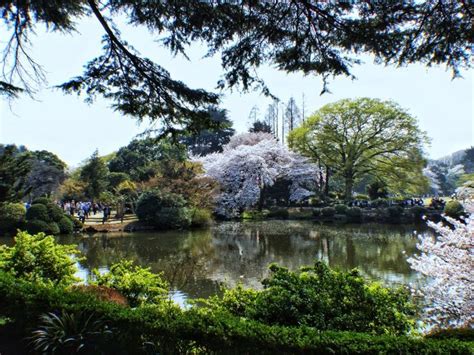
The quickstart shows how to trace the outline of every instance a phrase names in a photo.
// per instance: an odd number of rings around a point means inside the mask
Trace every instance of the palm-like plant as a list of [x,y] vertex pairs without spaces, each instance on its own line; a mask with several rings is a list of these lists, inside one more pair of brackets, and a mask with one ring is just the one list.
[[103,353],[104,346],[112,333],[103,319],[97,317],[93,314],[88,314],[83,312],[69,313],[64,311],[59,315],[51,312],[43,315],[40,318],[41,322],[39,328],[33,331],[30,340],[30,344],[35,350],[45,354],[93,353],[98,354]]

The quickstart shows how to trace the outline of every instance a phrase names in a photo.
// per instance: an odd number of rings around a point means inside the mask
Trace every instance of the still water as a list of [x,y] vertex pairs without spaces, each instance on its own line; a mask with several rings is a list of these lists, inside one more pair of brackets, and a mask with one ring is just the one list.
[[[309,221],[281,221],[273,220],[257,222],[223,222],[202,230],[135,233],[114,233],[60,237],[59,242],[69,244],[76,244],[86,258],[79,263],[81,277],[86,278],[92,268],[106,269],[112,264],[122,259],[131,259],[141,265],[150,267],[155,272],[161,272],[175,290],[173,298],[181,303],[188,298],[205,297],[218,293],[222,284],[233,286],[239,283],[256,288],[262,287],[260,281],[268,275],[267,265],[274,262],[291,269],[296,269],[300,266],[312,264],[315,259],[326,261],[331,267],[346,270],[357,267],[365,277],[381,281],[387,284],[408,283],[415,281],[419,275],[410,269],[406,259],[415,253],[417,240],[415,233],[432,233],[421,226],[406,226],[373,224],[355,225],[322,225]],[[0,244],[8,242],[1,237]]]

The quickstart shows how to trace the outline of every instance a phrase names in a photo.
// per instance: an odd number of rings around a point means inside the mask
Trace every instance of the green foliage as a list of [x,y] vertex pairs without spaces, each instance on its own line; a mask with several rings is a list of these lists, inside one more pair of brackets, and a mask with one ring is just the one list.
[[261,220],[266,219],[269,213],[269,211],[267,210],[247,210],[242,213],[242,218],[248,220]]
[[45,205],[41,204],[32,204],[26,213],[26,219],[29,220],[34,220],[49,221],[51,220],[49,216],[47,207]]
[[46,222],[42,220],[28,220],[26,223],[26,230],[30,233],[35,234],[47,231],[49,229],[48,222]]
[[69,234],[73,233],[74,229],[74,224],[71,218],[66,218],[68,217],[64,216],[59,220],[60,221],[57,223],[61,234]]
[[444,208],[444,213],[448,216],[454,218],[458,218],[464,213],[464,209],[462,205],[459,201],[453,200],[447,202]]
[[108,175],[108,188],[110,189],[114,189],[118,187],[122,182],[130,180],[130,176],[127,173],[123,172],[110,172]]
[[352,207],[347,209],[346,214],[348,221],[349,222],[354,223],[358,223],[362,222],[363,216],[362,209],[358,207]]
[[52,201],[49,198],[45,197],[37,197],[39,198],[35,198],[32,202],[32,204],[42,204],[46,206],[47,205]]
[[346,214],[347,210],[348,210],[348,206],[347,206],[344,204],[338,204],[334,206],[336,213],[337,214]]
[[[211,311],[207,308],[180,309],[167,302],[153,306],[144,306],[132,309],[109,302],[99,300],[93,295],[57,286],[52,287],[17,279],[0,271],[0,308],[3,314],[11,319],[17,330],[14,336],[30,336],[29,329],[37,329],[39,316],[54,310],[58,314],[83,312],[87,315],[92,314],[104,321],[113,333],[113,338],[96,353],[111,354],[133,354],[142,353],[144,342],[153,347],[153,353],[175,354],[192,353],[204,354],[247,353],[272,354],[278,353],[351,354],[472,354],[473,343],[450,339],[436,340],[403,336],[377,335],[351,332],[331,331],[324,331],[304,326],[294,327],[272,326],[247,318],[233,316],[228,310]],[[245,310],[248,304],[253,302],[253,293],[244,291],[238,295],[237,300],[244,300],[241,307]],[[237,302],[230,299],[228,304],[234,306]],[[231,310],[238,313],[239,308]]]
[[185,228],[191,225],[191,210],[186,207],[186,202],[182,196],[174,193],[165,193],[158,190],[151,190],[143,193],[139,198],[137,203],[136,214],[140,220],[146,223],[163,229],[172,228]]
[[388,222],[399,223],[404,211],[402,207],[400,206],[391,206],[387,208],[386,207],[386,211]]
[[55,222],[48,222],[47,225],[47,227],[43,232],[48,235],[56,235],[60,234],[60,230],[59,225]]
[[10,203],[6,202],[4,203],[0,203],[0,232],[12,232],[19,228],[21,228],[25,219],[25,215],[26,211],[24,206],[20,203]]
[[131,307],[136,307],[145,304],[150,304],[157,303],[167,297],[169,286],[160,276],[151,272],[149,268],[144,268],[133,264],[133,261],[124,260],[111,266],[108,272],[102,274],[98,269],[92,270],[93,278],[89,280],[89,284],[114,288],[126,297]]
[[48,211],[48,215],[50,220],[55,222],[59,222],[64,216],[65,215],[64,212],[59,206],[52,202],[51,202],[46,205]]
[[98,150],[96,150],[81,169],[80,172],[80,177],[82,181],[86,183],[85,192],[87,197],[93,199],[97,199],[100,195],[100,194],[106,190],[108,182],[107,178],[108,176],[108,169],[105,163],[98,154]]
[[24,279],[30,281],[66,285],[78,280],[73,276],[77,270],[75,264],[74,255],[78,255],[79,252],[74,245],[61,245],[56,243],[53,237],[47,236],[43,233],[39,233],[35,235],[31,235],[26,232],[19,232],[15,238],[15,243],[13,247],[0,246],[0,269],[13,275],[18,278]]
[[370,199],[371,200],[375,200],[381,198],[387,198],[388,194],[387,187],[385,183],[379,180],[376,180],[370,184],[366,186],[367,193]]
[[98,318],[92,313],[83,312],[79,311],[74,313],[63,312],[59,315],[51,312],[40,315],[40,323],[34,331],[29,339],[30,343],[34,350],[40,353],[50,353],[54,354],[59,353],[67,354],[80,353],[101,353],[112,343],[111,340],[113,333],[102,319]]
[[336,213],[336,211],[334,207],[325,207],[321,209],[321,215],[324,217],[333,217]]
[[[372,177],[383,176],[384,180],[393,191],[404,191],[408,189],[424,189],[428,183],[422,172],[425,164],[422,154],[423,145],[427,140],[426,134],[418,128],[416,120],[405,110],[393,102],[367,98],[341,100],[324,106],[311,116],[299,127],[290,132],[288,139],[289,146],[303,154],[312,158],[327,167],[343,180],[345,185],[344,194],[346,202],[351,200],[355,181],[368,176]],[[369,191],[374,197],[379,196],[384,192],[377,186],[376,191]]]
[[210,210],[204,209],[194,208],[192,211],[192,217],[191,226],[196,227],[206,226],[210,224],[212,221],[212,214]]
[[354,199],[357,200],[369,200],[369,196],[364,194],[356,194]]
[[314,217],[317,217],[321,215],[321,209],[319,208],[313,208],[312,213]]
[[468,341],[474,341],[474,329],[469,327],[463,328],[454,328],[440,329],[436,329],[432,331],[426,335],[427,338],[436,339],[456,339]]
[[378,208],[388,207],[389,205],[389,201],[386,199],[382,198],[378,198],[378,199],[371,201],[371,205]]
[[[339,272],[331,270],[323,263],[317,261],[314,267],[302,267],[299,272],[291,272],[284,268],[274,265],[270,265],[271,276],[263,282],[264,290],[256,293],[244,292],[240,289],[226,291],[222,299],[214,299],[206,305],[212,309],[215,303],[218,310],[225,311],[237,316],[242,316],[268,324],[274,324],[290,326],[309,326],[321,330],[335,330],[354,331],[381,334],[404,334],[412,330],[413,324],[414,306],[410,303],[409,292],[403,288],[391,289],[385,288],[378,284],[366,282],[355,269],[349,272]],[[236,309],[236,313],[231,312]]]

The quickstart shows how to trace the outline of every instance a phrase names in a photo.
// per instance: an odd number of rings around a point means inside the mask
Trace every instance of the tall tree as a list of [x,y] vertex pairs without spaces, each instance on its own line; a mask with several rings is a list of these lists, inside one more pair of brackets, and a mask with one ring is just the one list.
[[399,191],[414,192],[412,187],[426,188],[427,182],[422,172],[425,162],[422,156],[423,145],[427,140],[424,132],[420,131],[414,118],[393,102],[374,99],[362,98],[354,100],[342,100],[335,103],[326,105],[306,120],[302,126],[290,132],[289,139],[290,146],[303,154],[312,157],[314,161],[319,161],[344,178],[345,184],[345,198],[350,201],[351,197],[355,180],[367,175],[384,180],[394,190]]
[[291,97],[288,102],[285,109],[285,123],[288,128],[288,132],[290,132],[295,128],[299,125],[298,124],[302,121],[301,111],[296,104],[295,98]]
[[102,54],[85,64],[83,73],[60,86],[66,92],[83,93],[87,101],[93,101],[98,95],[110,100],[114,109],[142,120],[161,120],[162,134],[178,134],[180,129],[195,132],[214,123],[205,110],[206,105],[218,103],[219,96],[201,89],[192,89],[182,82],[173,79],[162,66],[142,56],[121,38],[119,29],[111,24],[115,16],[124,16],[130,25],[145,27],[175,54],[185,54],[190,42],[200,41],[208,45],[208,55],[221,54],[222,66],[226,70],[218,87],[250,89],[259,88],[267,95],[271,94],[269,89],[259,77],[256,68],[265,64],[272,64],[282,71],[321,75],[326,83],[327,77],[340,75],[353,76],[350,69],[360,62],[360,55],[373,54],[377,63],[401,65],[418,62],[428,65],[446,64],[457,77],[460,69],[472,67],[472,56],[474,4],[470,1],[372,1],[316,2],[300,0],[291,1],[233,2],[191,0],[187,1],[81,0],[65,0],[58,2],[7,0],[0,3],[3,21],[11,35],[5,42],[2,61],[6,66],[0,78],[0,93],[14,97],[21,89],[33,94],[36,83],[44,82],[44,72],[27,50],[37,27],[45,25],[48,29],[71,34],[76,30],[78,19],[93,16],[104,30]]
[[86,183],[85,193],[88,198],[95,199],[99,198],[100,194],[106,190],[108,182],[108,169],[105,163],[98,154],[98,150],[96,150],[81,169],[80,174],[80,179]]
[[208,110],[211,119],[217,123],[217,127],[213,129],[205,129],[196,134],[190,135],[181,139],[181,143],[185,145],[190,153],[194,155],[205,155],[217,152],[222,152],[222,147],[229,142],[230,138],[234,135],[235,131],[232,127],[233,123],[227,116],[227,111],[223,109],[219,109],[218,107],[209,107]]
[[258,121],[253,122],[252,126],[249,128],[249,132],[252,133],[256,133],[260,132],[267,133],[272,133],[272,127],[264,121],[256,120]]
[[18,201],[27,193],[26,188],[26,179],[30,170],[30,155],[26,148],[22,146],[18,147],[15,145],[0,145],[0,202],[7,201]]

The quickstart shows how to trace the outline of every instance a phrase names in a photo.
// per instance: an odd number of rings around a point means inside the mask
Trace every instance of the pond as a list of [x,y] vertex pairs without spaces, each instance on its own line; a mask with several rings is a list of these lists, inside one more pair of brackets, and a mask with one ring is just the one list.
[[[203,230],[130,233],[113,233],[59,237],[61,243],[76,244],[87,259],[79,263],[79,273],[82,278],[86,278],[92,268],[105,269],[112,264],[122,259],[131,259],[141,265],[148,266],[155,272],[162,272],[174,289],[173,298],[181,304],[188,298],[206,297],[218,293],[222,284],[233,286],[239,283],[256,288],[262,287],[260,281],[268,275],[267,265],[274,262],[291,269],[296,269],[300,266],[312,264],[315,259],[326,261],[332,268],[347,270],[357,267],[365,277],[381,281],[387,284],[409,283],[415,281],[419,275],[410,269],[406,259],[415,253],[417,240],[415,233],[432,233],[422,226],[369,224],[357,225],[323,225],[309,221],[286,221],[273,220],[254,222],[222,222]],[[11,239],[0,238],[0,243],[11,243]]]

